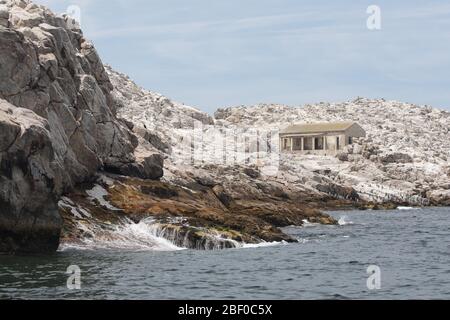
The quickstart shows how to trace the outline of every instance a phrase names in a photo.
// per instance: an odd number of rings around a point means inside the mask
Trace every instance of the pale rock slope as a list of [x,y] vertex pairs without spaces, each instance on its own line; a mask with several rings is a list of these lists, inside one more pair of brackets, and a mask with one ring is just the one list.
[[[215,124],[213,118],[205,113],[194,108],[180,103],[175,102],[160,94],[143,89],[137,85],[126,75],[113,70],[110,66],[105,66],[109,76],[114,86],[113,94],[117,101],[122,101],[118,110],[118,116],[132,123],[135,128],[135,132],[140,133],[162,150],[170,149],[170,141],[174,140],[174,134],[177,129],[185,129],[194,128],[194,123],[197,121],[207,125]],[[157,134],[162,141],[158,144],[157,137],[150,137],[152,133]]]
[[[244,135],[259,130],[274,132],[294,123],[341,121],[357,121],[367,132],[367,138],[358,140],[355,145],[336,157],[301,156],[293,154],[280,154],[277,160],[278,171],[263,178],[289,189],[305,190],[317,193],[324,193],[338,197],[351,198],[377,203],[390,203],[410,205],[450,204],[450,132],[450,113],[439,109],[400,102],[359,98],[353,101],[338,103],[321,103],[299,107],[272,104],[232,107],[217,110],[214,121],[208,115],[197,110],[172,101],[167,98],[140,88],[127,77],[108,68],[109,75],[115,88],[114,95],[122,101],[123,107],[118,110],[120,116],[136,125],[135,131],[168,155],[166,166],[168,179],[175,163],[178,170],[191,171],[195,175],[212,175],[214,179],[235,179],[232,174],[217,176],[210,168],[216,165],[232,168],[237,163],[217,162],[216,150],[224,144],[226,158],[248,159],[236,165],[244,167],[248,164],[258,166],[258,155],[249,148],[242,148],[237,141]],[[189,159],[196,155],[189,154],[180,162],[180,157],[187,154],[186,140],[193,145],[202,141],[201,164]],[[223,139],[217,139],[217,131],[227,131]],[[195,121],[203,130],[193,130]],[[349,194],[348,188],[354,189]]]

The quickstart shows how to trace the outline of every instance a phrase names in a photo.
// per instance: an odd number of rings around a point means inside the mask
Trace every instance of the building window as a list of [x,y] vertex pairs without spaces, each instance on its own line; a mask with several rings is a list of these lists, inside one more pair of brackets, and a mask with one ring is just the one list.
[[336,149],[339,150],[340,150],[340,137],[337,137],[336,140]]
[[351,144],[349,145],[353,144],[353,137],[349,137],[348,140],[348,144]]
[[308,137],[304,138],[304,150],[306,151],[310,150],[313,150],[313,138],[311,137]]
[[324,138],[322,137],[318,137],[316,138],[315,139],[315,150],[323,150],[324,148]]
[[299,138],[294,138],[293,140],[294,144],[293,145],[293,149],[299,151],[297,150],[301,150],[302,145],[301,140],[303,139]]

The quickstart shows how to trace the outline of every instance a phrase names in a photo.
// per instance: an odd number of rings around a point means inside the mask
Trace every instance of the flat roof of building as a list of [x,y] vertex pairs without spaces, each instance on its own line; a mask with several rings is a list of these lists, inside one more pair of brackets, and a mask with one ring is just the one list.
[[315,133],[332,132],[336,132],[345,131],[357,123],[355,122],[326,122],[328,123],[322,122],[324,123],[315,123],[295,124],[288,127],[280,131],[281,134],[302,134]]

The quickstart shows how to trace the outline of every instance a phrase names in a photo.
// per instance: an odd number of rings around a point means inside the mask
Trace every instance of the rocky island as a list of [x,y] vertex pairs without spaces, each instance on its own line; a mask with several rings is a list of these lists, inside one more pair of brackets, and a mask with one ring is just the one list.
[[[213,116],[137,86],[130,78],[103,64],[92,43],[84,37],[77,23],[69,17],[55,15],[49,9],[26,0],[0,0],[0,253],[35,253],[56,251],[60,245],[98,245],[103,246],[126,239],[125,229],[140,226],[155,238],[164,239],[178,247],[197,249],[222,249],[263,242],[297,241],[283,231],[283,227],[308,223],[336,224],[335,220],[322,211],[329,209],[350,208],[364,209],[393,208],[399,206],[431,206],[450,205],[450,113],[439,109],[400,102],[359,98],[345,103],[320,103],[301,107],[267,104],[219,109]],[[271,144],[261,147],[283,127],[296,122],[307,122],[356,121],[367,131],[367,137],[358,139],[335,157],[281,153]]]

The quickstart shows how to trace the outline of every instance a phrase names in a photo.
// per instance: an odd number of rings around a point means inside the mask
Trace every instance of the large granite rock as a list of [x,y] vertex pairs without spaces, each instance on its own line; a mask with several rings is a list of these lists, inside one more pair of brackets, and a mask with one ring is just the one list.
[[[139,141],[124,123],[116,118],[116,110],[119,102],[112,94],[113,86],[94,47],[84,36],[72,19],[55,15],[46,8],[26,0],[0,0],[0,96],[3,113],[0,135],[2,158],[1,178],[7,182],[0,184],[2,207],[0,217],[2,233],[11,232],[11,237],[0,237],[0,251],[29,251],[54,250],[57,245],[58,219],[55,215],[55,200],[64,193],[73,189],[77,184],[91,180],[100,169],[115,168],[125,174],[133,167],[133,175],[145,178],[160,178],[162,169],[161,159],[155,156],[137,164],[134,153]],[[20,227],[19,234],[26,234],[26,230],[36,229],[36,238],[23,237],[21,242],[14,242],[16,230],[12,226]],[[21,121],[27,123],[31,118],[35,124],[25,131]],[[21,140],[16,139],[19,126],[22,126]],[[46,226],[52,235],[51,240],[42,229]],[[28,151],[19,149],[29,147]],[[38,240],[38,233],[43,237]]]
[[413,162],[413,160],[411,156],[407,154],[396,152],[398,153],[390,153],[380,156],[380,160],[381,162],[386,164],[393,163],[409,163]]
[[120,163],[116,165],[111,164],[105,168],[109,172],[131,177],[135,177],[143,179],[147,179],[156,180],[163,177],[164,171],[163,167],[164,165],[164,160],[162,156],[157,153],[149,155],[142,159],[132,163],[126,164],[122,164]]

